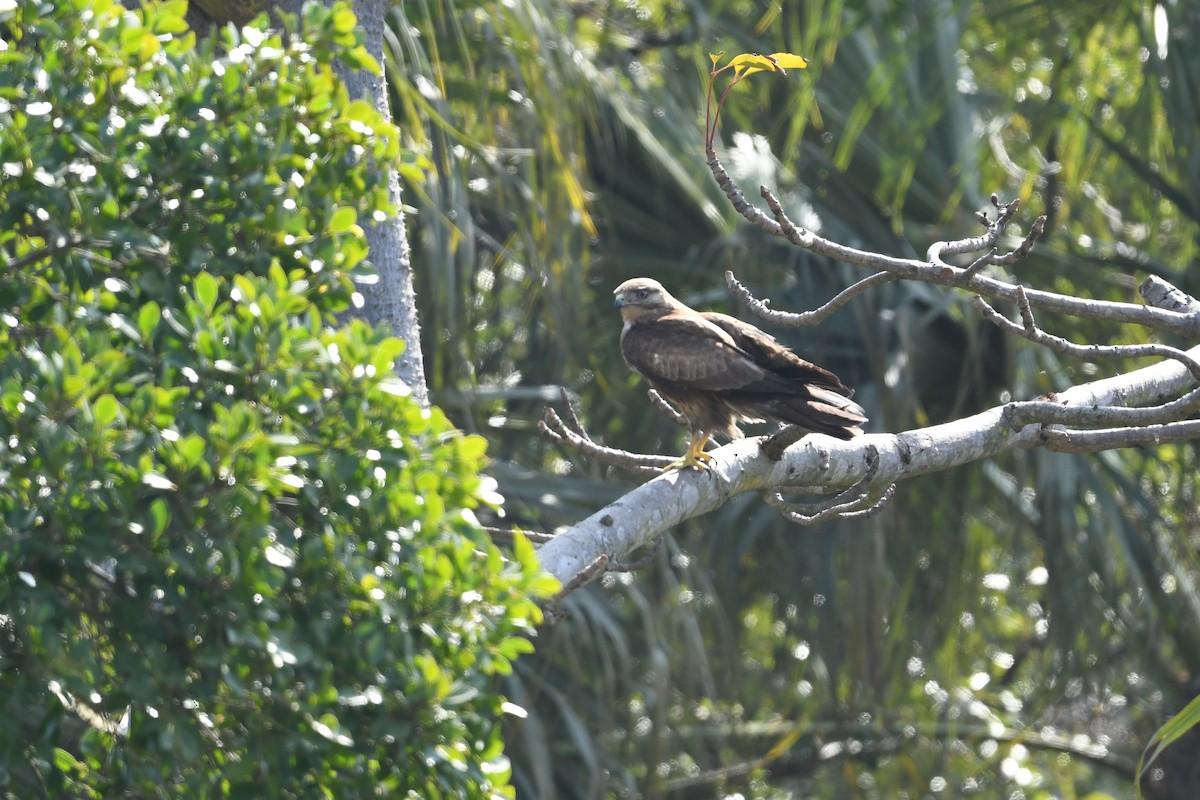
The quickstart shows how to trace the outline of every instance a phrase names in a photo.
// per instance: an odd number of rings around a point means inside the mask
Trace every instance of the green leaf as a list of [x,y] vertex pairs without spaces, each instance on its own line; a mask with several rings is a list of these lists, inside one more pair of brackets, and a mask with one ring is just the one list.
[[336,209],[333,214],[330,221],[330,230],[335,233],[342,233],[347,231],[356,223],[357,215],[357,211],[353,207],[347,206],[343,206]]
[[234,288],[232,294],[233,299],[237,302],[246,304],[253,303],[257,297],[258,291],[254,282],[249,278],[241,274],[237,274],[233,278]]
[[[1142,796],[1141,785],[1144,774],[1164,750],[1183,736],[1200,723],[1200,696],[1197,696],[1181,711],[1169,720],[1151,737],[1139,760],[1135,775],[1135,794],[1139,800]],[[1154,749],[1147,760],[1147,754],[1152,746]]]
[[370,354],[370,363],[376,368],[377,374],[386,375],[392,371],[394,362],[406,349],[405,341],[395,337],[389,337],[375,345]]
[[187,0],[167,0],[164,2],[160,2],[155,9],[157,13],[154,23],[154,31],[161,34],[176,34],[186,32],[189,28],[185,16],[187,9]]
[[165,530],[170,518],[170,512],[168,504],[163,498],[159,497],[154,500],[150,505],[149,509],[151,521],[150,531],[151,535],[155,538],[161,535]]
[[190,469],[194,467],[203,458],[205,450],[205,442],[203,438],[196,434],[190,434],[177,443],[177,447],[179,452],[183,457],[185,468]]
[[61,748],[54,748],[53,753],[53,757],[55,766],[59,771],[67,773],[78,772],[82,772],[86,770],[85,765],[79,761],[69,752]]
[[142,335],[143,339],[150,339],[157,328],[161,314],[161,308],[157,303],[152,300],[143,305],[138,313],[137,322],[137,326]]
[[195,297],[200,303],[206,312],[211,313],[216,303],[218,288],[217,280],[213,276],[206,272],[200,272],[195,276],[193,285]]
[[352,68],[365,70],[377,76],[382,75],[382,69],[378,61],[367,51],[365,47],[360,45],[352,49],[345,51],[341,54],[341,60]]
[[380,117],[378,111],[371,104],[364,100],[359,99],[347,104],[343,111],[343,116],[347,119],[373,125],[379,121]]
[[92,414],[97,424],[101,427],[106,427],[117,417],[120,408],[120,404],[112,394],[104,394],[97,398],[92,405]]
[[347,8],[342,6],[333,14],[332,26],[335,31],[339,33],[348,33],[353,31],[357,22],[355,14]]
[[460,452],[464,458],[474,461],[480,461],[485,455],[488,444],[487,440],[483,437],[476,434],[472,434],[463,437],[460,446]]

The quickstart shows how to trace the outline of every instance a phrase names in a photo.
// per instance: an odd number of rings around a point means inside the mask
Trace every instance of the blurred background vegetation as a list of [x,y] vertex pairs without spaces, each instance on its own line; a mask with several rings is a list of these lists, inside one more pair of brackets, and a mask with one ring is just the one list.
[[[1146,273],[1200,292],[1200,50],[1200,8],[1186,2],[967,2],[963,0],[814,0],[807,2],[656,0],[412,0],[391,10],[387,57],[396,118],[414,155],[405,173],[428,377],[434,398],[460,427],[486,435],[510,522],[545,531],[575,521],[631,487],[631,479],[554,449],[535,430],[544,405],[566,386],[594,436],[619,448],[676,453],[682,433],[652,409],[620,358],[610,290],[628,276],[653,275],[689,304],[734,312],[721,277],[727,267],[779,309],[808,310],[862,275],[759,235],[724,203],[703,162],[703,108],[710,53],[794,51],[811,57],[808,71],[758,76],[737,88],[724,115],[718,152],[748,195],[770,184],[799,222],[841,242],[896,255],[920,256],[932,240],[976,235],[989,193],[1022,198],[1021,225],[1047,213],[1049,236],[1008,277],[1040,288],[1129,301]],[[1150,733],[1195,695],[1200,663],[1195,447],[1189,444],[1082,456],[1033,451],[903,484],[886,512],[868,520],[797,529],[750,496],[675,531],[649,568],[571,596],[568,621],[541,634],[536,655],[520,660],[504,692],[531,713],[507,730],[520,797],[1094,797],[1131,795],[1133,764]],[[817,330],[779,331],[781,337],[855,386],[876,431],[904,431],[1093,378],[1120,365],[1076,363],[1001,336],[971,310],[967,295],[897,283],[860,299]],[[1146,791],[1158,799],[1200,796],[1197,743],[1187,738],[1157,763]],[[1046,316],[1046,328],[1077,341],[1136,341],[1144,332]]]

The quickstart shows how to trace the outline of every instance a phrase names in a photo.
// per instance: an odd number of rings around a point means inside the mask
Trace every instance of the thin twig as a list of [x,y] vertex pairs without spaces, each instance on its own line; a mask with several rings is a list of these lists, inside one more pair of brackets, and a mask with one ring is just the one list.
[[1019,207],[1019,198],[1003,204],[994,192],[990,199],[998,212],[996,220],[988,223],[986,215],[980,215],[980,219],[988,228],[983,235],[960,240],[934,242],[927,250],[927,260],[937,267],[955,272],[959,270],[944,260],[946,256],[959,255],[994,248],[1004,230],[1012,219]]
[[579,571],[569,580],[563,584],[562,589],[550,599],[549,604],[555,605],[572,592],[580,588],[593,580],[605,571],[611,559],[610,555],[602,553]]
[[813,526],[834,518],[850,519],[867,517],[880,512],[894,496],[896,484],[890,484],[876,500],[872,501],[870,494],[864,494],[848,502],[823,508],[810,515],[794,509],[795,504],[788,502],[777,492],[763,494],[764,500],[778,511],[788,521],[804,526]]
[[779,461],[786,449],[809,433],[808,429],[798,425],[787,425],[779,431],[763,438],[759,451],[773,461]]
[[542,420],[538,423],[539,431],[548,438],[557,443],[586,455],[601,463],[618,467],[642,474],[654,475],[673,461],[669,457],[639,454],[604,446],[596,443],[587,436],[568,427],[553,408],[547,406]]
[[[778,200],[766,186],[759,188],[775,220],[747,202],[710,147],[707,163],[718,184],[739,213],[751,224],[773,235],[784,236],[798,246],[837,261],[891,273],[898,279],[908,279],[952,287],[960,286],[960,270],[952,267],[948,269],[930,261],[896,258],[839,244],[790,224],[788,237],[779,218],[787,219]],[[1031,304],[1038,309],[1089,319],[1136,324],[1193,338],[1200,334],[1200,317],[1159,308],[1128,303],[1094,300],[1052,292],[1028,290],[1027,295]],[[994,300],[1016,301],[1016,285],[975,273],[961,287]]]
[[[875,514],[891,497],[891,488],[875,501],[871,501],[871,484],[878,472],[880,464],[879,450],[872,445],[868,449],[866,454],[867,468],[862,478],[854,484],[829,498],[816,503],[799,503],[787,501],[779,490],[763,493],[764,500],[790,521],[805,525],[813,525],[835,516],[858,515],[865,510]],[[869,502],[874,502],[870,507],[865,506]]]
[[1030,424],[1053,424],[1083,427],[1145,426],[1178,422],[1200,408],[1200,388],[1195,388],[1177,399],[1160,405],[1143,407],[1109,406],[1096,407],[1066,406],[1056,402],[1040,400],[1011,403],[1004,407],[1002,414],[1005,422],[1016,431]]
[[707,163],[718,185],[726,195],[736,211],[755,227],[774,235],[781,235],[779,224],[773,221],[759,209],[748,202],[744,195],[730,177],[717,157],[713,148],[709,147],[707,151]]
[[994,247],[985,254],[962,270],[958,275],[958,281],[960,285],[969,282],[973,276],[980,272],[984,267],[995,263],[997,251]]
[[839,516],[843,519],[862,519],[880,513],[894,497],[896,489],[896,483],[891,483],[886,489],[876,502],[870,506],[859,510],[845,511],[841,512]]
[[1093,452],[1125,447],[1143,447],[1188,441],[1200,438],[1200,420],[1190,419],[1172,423],[1134,428],[1127,427],[1084,431],[1058,428],[1047,428],[1043,434],[1047,449],[1059,452]]
[[1170,346],[1152,343],[1119,345],[1079,345],[1049,333],[1038,327],[1023,287],[1018,287],[1017,303],[1022,317],[1022,325],[1018,324],[1003,316],[979,296],[973,298],[974,305],[987,319],[1003,329],[1062,354],[1077,358],[1136,358],[1149,357],[1170,358],[1183,364],[1200,383],[1200,362],[1184,351]]
[[567,424],[574,430],[590,442],[592,441],[591,437],[587,432],[580,420],[576,412],[570,395],[565,386],[560,386],[560,398],[565,410]]
[[1006,254],[994,258],[992,263],[1004,266],[1012,264],[1028,255],[1036,241],[1041,238],[1045,230],[1046,222],[1045,215],[1035,218],[1027,235],[1018,247]]
[[672,463],[668,457],[637,454],[604,446],[594,441],[578,417],[569,393],[565,387],[560,387],[560,398],[564,407],[565,422],[552,407],[546,407],[543,418],[538,424],[539,431],[546,437],[559,444],[583,453],[602,463],[644,474],[655,474],[662,467]]
[[823,321],[854,298],[878,286],[898,281],[897,275],[885,272],[876,273],[853,284],[819,307],[809,311],[796,313],[773,310],[769,308],[768,301],[757,299],[734,275],[732,271],[726,270],[725,279],[730,290],[751,313],[763,320],[785,326],[797,327],[814,325]]

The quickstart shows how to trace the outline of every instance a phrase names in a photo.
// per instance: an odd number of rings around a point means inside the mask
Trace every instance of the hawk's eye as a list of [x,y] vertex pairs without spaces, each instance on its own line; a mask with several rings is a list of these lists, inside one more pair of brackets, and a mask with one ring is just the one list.
[[644,289],[640,289],[637,293],[638,297],[643,299],[647,297],[648,292]]

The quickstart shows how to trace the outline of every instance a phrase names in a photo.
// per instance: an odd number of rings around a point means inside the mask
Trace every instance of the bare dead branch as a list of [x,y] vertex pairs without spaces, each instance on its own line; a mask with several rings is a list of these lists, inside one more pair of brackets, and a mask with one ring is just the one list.
[[[866,450],[872,446],[880,453],[880,466],[872,482],[881,486],[1019,450],[1047,446],[1060,436],[1037,423],[1066,424],[1079,429],[1174,423],[1146,434],[1131,433],[1123,441],[1137,444],[1144,435],[1149,444],[1187,435],[1187,408],[1200,406],[1200,392],[1192,375],[1179,361],[1165,360],[1156,364],[1076,386],[1044,399],[998,407],[953,422],[896,434],[867,434],[847,442],[818,436],[806,437],[787,449],[776,463],[761,453],[760,441],[739,440],[713,451],[709,471],[686,470],[664,473],[565,530],[537,550],[545,569],[566,581],[600,554],[625,554],[652,543],[664,531],[684,521],[723,506],[731,497],[745,492],[796,491],[796,486],[845,487],[860,483],[867,471]],[[1112,435],[1098,431],[1067,431],[1064,446],[1090,444],[1087,437]],[[1149,405],[1182,393],[1182,397],[1159,406]],[[1115,422],[1104,422],[1124,412],[1128,416]],[[1189,352],[1200,360],[1200,345]],[[1146,419],[1147,415],[1161,415],[1166,419]]]
[[[977,273],[963,280],[962,269],[946,264],[897,258],[838,244],[797,226],[787,218],[778,200],[766,186],[759,189],[775,220],[749,203],[724,169],[711,148],[708,152],[708,164],[715,178],[738,212],[754,226],[773,235],[782,236],[803,249],[841,262],[893,274],[898,279],[920,280],[928,283],[965,289],[993,300],[1016,302],[1016,285]],[[1189,339],[1200,337],[1200,316],[1153,306],[1089,299],[1040,290],[1025,290],[1030,304],[1040,310],[1066,314],[1082,318],[1141,325],[1157,330],[1168,331]],[[1013,260],[1022,252],[1024,244],[1011,254]],[[1032,247],[1032,231],[1025,241]],[[944,247],[939,254],[946,256]]]
[[1137,358],[1148,357],[1171,358],[1183,364],[1196,379],[1200,382],[1200,362],[1184,351],[1165,345],[1151,343],[1120,345],[1080,345],[1072,343],[1065,339],[1048,333],[1038,326],[1022,286],[1018,288],[1018,304],[1023,324],[1019,325],[1003,316],[979,296],[973,297],[973,304],[987,319],[1003,329],[1062,354],[1081,359],[1094,358]]
[[781,235],[781,230],[779,224],[768,217],[759,209],[748,202],[744,195],[730,177],[717,157],[715,151],[710,147],[707,151],[707,163],[718,185],[726,195],[737,212],[743,216],[753,226],[773,235]]
[[[813,524],[834,517],[860,517],[879,512],[894,497],[896,482],[1016,450],[1039,447],[1074,452],[1158,444],[1200,437],[1200,361],[1200,346],[1186,351],[1165,345],[1077,345],[1039,328],[1034,309],[1101,321],[1134,324],[1194,339],[1200,338],[1200,303],[1157,278],[1140,287],[1148,306],[1083,298],[1032,289],[982,274],[987,265],[1008,265],[1027,255],[1044,230],[1045,218],[1037,218],[1015,249],[1001,254],[999,243],[1020,205],[993,197],[996,219],[979,216],[986,229],[982,236],[932,245],[927,261],[895,258],[837,244],[793,223],[769,188],[760,188],[770,215],[749,204],[710,148],[708,166],[736,209],[754,226],[816,254],[877,271],[817,309],[803,314],[776,313],[727,272],[727,285],[757,316],[782,324],[810,324],[832,313],[858,294],[893,280],[917,280],[972,292],[980,312],[1003,329],[1064,354],[1084,358],[1158,358],[1160,363],[1078,386],[1034,400],[1009,403],[954,422],[896,434],[869,434],[848,442],[818,437],[802,438],[803,430],[787,429],[760,441],[737,441],[711,452],[710,469],[665,472],[547,541],[537,551],[544,567],[565,582],[562,596],[607,570],[640,567],[648,556],[631,565],[614,564],[615,557],[652,545],[662,532],[684,520],[720,507],[736,494],[756,491],[796,523]],[[568,402],[565,422],[549,407],[541,425],[553,439],[603,461],[649,473],[669,459],[617,451],[592,442]],[[987,301],[1016,303],[1021,319],[1015,322],[997,312]],[[788,501],[801,493],[817,495],[837,490],[825,500],[805,504]],[[662,397],[652,394],[651,401],[676,421],[681,417]],[[969,253],[982,254],[963,268],[945,259]]]
[[1185,421],[1134,428],[1118,428],[1082,431],[1069,429],[1049,428],[1043,432],[1047,449],[1060,452],[1092,452],[1129,447],[1150,447],[1193,440],[1200,438],[1200,420],[1190,419]]
[[1149,305],[1168,310],[1193,315],[1200,315],[1200,301],[1192,297],[1163,279],[1153,275],[1145,279],[1138,289],[1139,293]]
[[601,463],[618,467],[642,474],[653,474],[671,462],[668,457],[638,454],[604,446],[594,441],[578,417],[571,398],[565,387],[560,387],[560,396],[567,419],[563,420],[552,407],[546,407],[543,418],[538,424],[539,430],[543,435],[561,445],[585,454]]
[[593,441],[586,433],[571,429],[551,407],[545,407],[543,419],[538,422],[539,431],[546,437],[563,446],[583,454],[603,464],[610,465],[642,474],[651,475],[655,474],[673,461],[669,457],[639,454],[601,445]]
[[796,509],[798,505],[785,500],[779,492],[763,494],[764,501],[777,510],[788,521],[804,526],[814,526],[834,518],[863,518],[880,512],[895,495],[895,484],[889,484],[882,494],[872,501],[872,494],[864,493],[844,503],[822,507],[809,515]]
[[783,451],[808,433],[807,429],[796,425],[788,425],[777,432],[768,436],[764,437],[760,445],[760,451],[773,461],[779,461],[782,457]]
[[846,511],[854,511],[869,496],[871,485],[878,472],[880,461],[879,450],[873,445],[869,445],[865,454],[867,468],[860,480],[829,498],[815,503],[801,503],[786,500],[780,491],[767,492],[763,495],[768,504],[780,511],[785,517],[802,524],[811,524]]
[[845,305],[852,299],[878,286],[897,281],[898,276],[885,272],[876,273],[853,284],[816,309],[798,313],[770,310],[767,300],[759,300],[735,277],[733,271],[727,270],[725,274],[726,283],[733,294],[756,316],[763,320],[785,326],[795,327],[815,325],[821,322]]
[[896,483],[891,483],[886,489],[876,502],[871,506],[858,510],[844,511],[839,516],[844,519],[859,519],[869,517],[881,512],[894,497],[896,489]]
[[995,258],[992,263],[999,265],[1009,265],[1025,257],[1031,250],[1035,242],[1042,237],[1048,219],[1043,215],[1035,218],[1028,233],[1020,245],[1008,253]]
[[568,580],[564,582],[560,591],[547,601],[547,621],[553,624],[562,618],[560,603],[567,595],[589,583],[603,573],[612,558],[607,554],[601,553],[576,573]]
[[981,236],[959,240],[934,242],[927,250],[927,259],[937,267],[958,271],[958,268],[945,261],[945,257],[995,248],[1000,236],[1011,221],[1019,207],[1019,200],[1015,199],[1007,203],[1002,203],[997,195],[993,193],[990,200],[998,211],[996,221],[989,222],[984,214],[977,215],[988,230]]
[[1002,419],[1014,430],[1019,430],[1028,425],[1041,424],[1054,424],[1083,427],[1118,426],[1131,426],[1140,427],[1177,422],[1187,417],[1200,407],[1200,388],[1195,388],[1175,400],[1153,406],[1135,407],[1099,405],[1091,406],[1065,406],[1057,402],[1040,400],[1010,403],[1002,410]]

